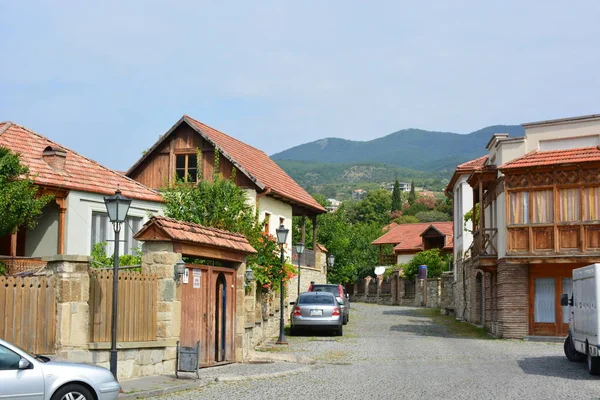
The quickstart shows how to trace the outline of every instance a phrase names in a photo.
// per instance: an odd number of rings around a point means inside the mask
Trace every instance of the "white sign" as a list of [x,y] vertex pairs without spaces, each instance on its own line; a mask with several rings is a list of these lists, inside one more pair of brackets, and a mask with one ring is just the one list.
[[201,270],[195,269],[193,271],[193,288],[196,289],[200,288],[201,276]]
[[189,282],[189,269],[187,268],[185,268],[182,281],[183,281],[184,284],[188,284]]

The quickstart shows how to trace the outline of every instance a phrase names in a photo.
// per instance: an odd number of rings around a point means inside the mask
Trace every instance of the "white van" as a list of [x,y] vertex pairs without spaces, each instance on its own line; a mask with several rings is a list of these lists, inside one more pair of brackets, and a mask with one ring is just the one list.
[[572,294],[564,293],[561,297],[561,305],[569,307],[570,314],[569,323],[569,334],[564,343],[564,351],[566,356],[570,361],[581,362],[587,359],[589,373],[593,375],[600,375],[600,344],[599,340],[600,326],[600,321],[598,303],[600,296],[600,285],[598,281],[600,277],[600,262],[592,265],[573,270],[573,277]]

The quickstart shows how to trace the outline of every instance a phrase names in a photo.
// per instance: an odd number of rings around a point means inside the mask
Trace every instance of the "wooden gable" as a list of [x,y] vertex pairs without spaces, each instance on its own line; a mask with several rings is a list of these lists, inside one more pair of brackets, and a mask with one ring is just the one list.
[[[176,172],[176,156],[183,154],[198,154],[198,167],[202,179],[211,181],[215,171],[215,149],[211,143],[203,139],[201,135],[189,126],[186,122],[182,122],[171,131],[166,133],[167,137],[161,140],[160,144],[138,165],[128,174],[129,177],[151,188],[156,190],[171,186],[175,182]],[[231,177],[235,165],[220,153],[219,158],[219,173],[226,179]],[[241,171],[236,170],[235,179],[236,185],[243,188],[258,189],[256,184]]]

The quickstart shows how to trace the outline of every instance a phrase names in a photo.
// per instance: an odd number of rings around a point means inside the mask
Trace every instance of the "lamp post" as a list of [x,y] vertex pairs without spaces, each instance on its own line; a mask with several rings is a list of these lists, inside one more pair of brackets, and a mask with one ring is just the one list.
[[300,242],[296,244],[296,252],[298,256],[298,287],[297,292],[299,296],[301,288],[300,290],[301,261],[301,255],[303,254],[304,248],[305,247],[303,242]]
[[282,223],[279,228],[276,229],[277,240],[280,247],[282,272],[280,282],[280,330],[279,337],[276,344],[288,344],[285,340],[284,329],[284,283],[283,268],[285,261],[284,255],[284,251],[283,247],[286,242],[289,230],[285,228],[285,227]]
[[114,195],[109,197],[104,198],[105,205],[107,210],[110,222],[112,223],[115,235],[114,246],[113,284],[113,288],[111,332],[110,366],[110,370],[116,380],[117,378],[117,351],[116,347],[117,325],[118,286],[119,247],[120,243],[119,236],[121,228],[121,224],[126,220],[128,210],[132,201],[121,194],[121,190],[117,189]]

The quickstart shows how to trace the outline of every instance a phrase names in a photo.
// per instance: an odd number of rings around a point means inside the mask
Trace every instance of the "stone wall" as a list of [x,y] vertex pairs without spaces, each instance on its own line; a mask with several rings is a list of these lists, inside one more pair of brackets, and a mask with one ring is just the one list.
[[[327,277],[322,268],[310,268],[305,266],[301,266],[300,273],[300,292],[306,292],[311,282],[319,284],[323,284],[327,283]],[[290,301],[294,301],[298,295],[298,276],[296,276],[288,282],[289,296]]]

